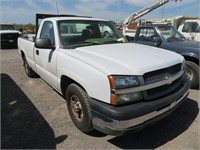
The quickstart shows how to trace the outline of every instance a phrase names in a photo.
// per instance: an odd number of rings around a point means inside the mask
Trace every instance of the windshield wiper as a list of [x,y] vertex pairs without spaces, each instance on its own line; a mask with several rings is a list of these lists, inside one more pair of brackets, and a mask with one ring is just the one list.
[[101,44],[109,44],[116,43],[120,43],[116,40],[109,40],[111,41],[106,41]]
[[101,43],[93,42],[83,42],[85,43],[71,45],[70,46],[66,46],[67,49],[74,49],[78,47],[90,46],[94,45],[98,45]]
[[103,42],[103,44],[107,44],[118,43],[125,43],[125,39],[124,38],[121,38],[117,39],[110,40]]

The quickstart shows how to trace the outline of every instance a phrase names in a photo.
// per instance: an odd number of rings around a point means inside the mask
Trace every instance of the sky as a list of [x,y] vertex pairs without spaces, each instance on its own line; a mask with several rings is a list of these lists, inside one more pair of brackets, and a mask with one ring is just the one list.
[[[5,23],[27,24],[30,23],[35,24],[35,14],[38,13],[57,14],[58,12],[61,14],[70,14],[86,16],[93,16],[91,17],[106,19],[114,21],[118,23],[125,20],[128,16],[135,12],[136,12],[145,7],[148,7],[160,0],[0,0],[0,22]],[[155,19],[162,18],[167,18],[176,16],[180,15],[200,17],[200,0],[184,0],[175,2],[175,0],[171,0],[169,3],[161,7],[142,17],[141,19]]]

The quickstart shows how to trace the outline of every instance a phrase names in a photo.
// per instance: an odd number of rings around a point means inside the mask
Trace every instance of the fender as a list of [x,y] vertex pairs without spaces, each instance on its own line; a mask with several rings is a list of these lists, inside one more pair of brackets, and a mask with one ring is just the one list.
[[197,54],[190,52],[181,52],[180,54],[184,56],[184,57],[187,56],[193,58],[194,58],[199,61],[199,56]]
[[[58,91],[61,93],[62,93],[61,84],[61,79],[62,75],[64,75],[71,79],[75,81],[83,87],[86,91],[90,97],[96,99],[101,100],[107,103],[110,103],[110,96],[111,92],[110,88],[110,84],[107,76],[98,70],[86,64],[85,63],[85,67],[82,66],[81,68],[82,68],[80,71],[80,68],[78,73],[76,69],[73,70],[73,68],[69,69],[63,68],[65,67],[60,67],[58,71],[58,83],[59,87]],[[89,70],[85,68],[89,68],[90,71],[81,71],[83,70]],[[73,67],[76,68],[78,67]]]

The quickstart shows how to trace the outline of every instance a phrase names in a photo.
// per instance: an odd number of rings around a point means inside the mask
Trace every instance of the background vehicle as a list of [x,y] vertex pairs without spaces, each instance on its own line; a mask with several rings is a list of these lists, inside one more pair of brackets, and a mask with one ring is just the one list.
[[[135,12],[125,19],[123,23],[123,29],[122,29],[124,36],[128,36],[133,39],[135,35],[137,27],[141,25],[142,21],[143,20],[136,21],[140,18],[145,15],[162,6],[168,3],[171,0],[159,0],[159,2],[157,2],[154,4],[150,6],[146,7],[142,9],[137,12]],[[175,0],[176,3],[179,0]]]
[[1,49],[8,48],[17,48],[17,40],[21,33],[20,31],[16,30],[13,24],[0,24],[0,28],[1,44]]
[[180,32],[187,38],[192,40],[199,41],[200,43],[200,19],[188,19],[187,21],[186,19],[184,23],[183,23],[177,28],[179,32]]
[[162,48],[176,52],[182,55],[186,59],[186,63],[188,67],[188,73],[192,82],[191,87],[194,88],[198,86],[199,82],[200,71],[199,68],[199,60],[200,46],[200,42],[193,41],[187,40],[183,37],[183,35],[178,32],[173,26],[166,25],[162,25],[158,24],[160,25],[155,25],[141,26],[137,28],[137,31],[134,40],[135,43],[138,43]]
[[[95,129],[107,134],[117,135],[121,135],[128,131],[133,130],[140,129],[167,116],[180,105],[187,96],[189,92],[190,82],[187,76],[185,62],[184,58],[176,53],[163,50],[159,51],[155,48],[127,42],[121,32],[110,22],[106,20],[85,17],[64,15],[66,16],[38,14],[37,17],[44,18],[41,23],[34,42],[26,38],[18,37],[18,47],[23,60],[26,74],[30,77],[34,77],[36,73],[45,80],[45,81],[66,98],[69,113],[76,127],[83,132],[87,133]],[[113,34],[105,34],[105,31],[111,30]],[[156,61],[154,57],[158,57]]]
[[200,18],[196,17],[182,16],[178,16],[171,18],[159,19],[147,20],[147,21],[152,23],[155,24],[165,24],[174,26],[183,36],[184,34],[184,37],[191,40],[200,41]]

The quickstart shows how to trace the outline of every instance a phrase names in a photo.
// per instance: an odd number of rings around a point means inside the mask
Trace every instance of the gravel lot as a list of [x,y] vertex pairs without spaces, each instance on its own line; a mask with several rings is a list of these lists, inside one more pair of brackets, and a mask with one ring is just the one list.
[[35,149],[196,149],[200,150],[200,116],[199,114],[200,94],[199,90],[191,90],[188,99],[174,112],[169,116],[163,120],[141,131],[120,137],[108,136],[96,131],[88,135],[85,134],[79,131],[73,124],[68,113],[65,101],[59,94],[40,78],[29,79],[25,74],[21,59],[17,49],[8,49],[6,50],[0,50],[1,78],[1,148],[10,148],[20,149],[18,148]]

